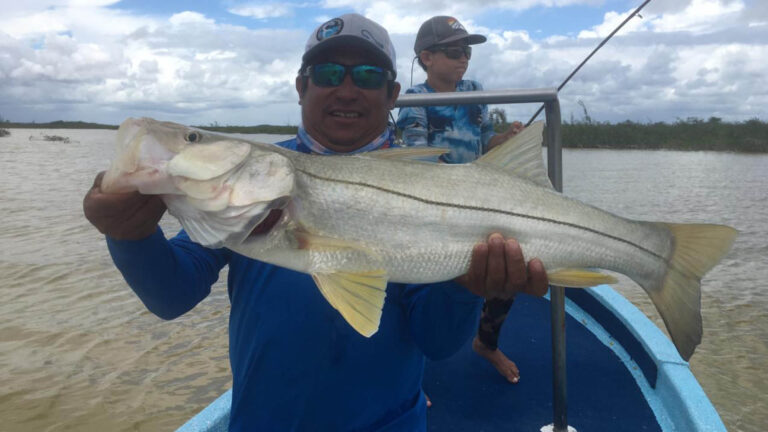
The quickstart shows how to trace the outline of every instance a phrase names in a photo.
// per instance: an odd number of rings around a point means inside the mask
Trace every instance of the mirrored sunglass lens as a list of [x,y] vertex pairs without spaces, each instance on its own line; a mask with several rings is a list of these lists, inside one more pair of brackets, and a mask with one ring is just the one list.
[[352,77],[355,84],[359,87],[369,89],[374,89],[379,88],[383,85],[385,78],[385,74],[383,69],[375,66],[360,65],[354,67],[352,70]]
[[444,48],[443,51],[446,56],[451,59],[459,59],[464,54],[469,60],[471,56],[471,47],[467,46],[462,47],[458,47]]
[[329,63],[325,64],[319,64],[312,67],[312,77],[314,84],[322,87],[339,86],[342,82],[346,72],[344,66]]
[[445,52],[446,56],[452,59],[458,59],[463,55],[463,51],[459,48],[449,48],[451,49],[446,49]]

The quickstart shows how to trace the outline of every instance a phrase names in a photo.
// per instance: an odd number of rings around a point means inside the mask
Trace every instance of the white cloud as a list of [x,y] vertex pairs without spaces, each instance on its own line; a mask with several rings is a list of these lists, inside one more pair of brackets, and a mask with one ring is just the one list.
[[[529,0],[525,1],[473,0],[461,3],[427,0],[421,2],[328,0],[321,4],[329,9],[305,18],[301,28],[270,28],[270,17],[293,17],[282,21],[299,22],[298,13],[302,8],[317,8],[318,4],[301,4],[251,3],[231,7],[242,15],[262,20],[256,29],[226,24],[201,11],[183,11],[167,16],[152,16],[114,8],[120,5],[110,1],[39,1],[11,3],[0,17],[0,115],[7,119],[44,121],[66,119],[119,123],[126,116],[149,116],[188,123],[253,124],[298,124],[300,114],[293,83],[306,39],[316,24],[347,10],[362,12],[389,29],[398,54],[398,78],[405,89],[410,85],[413,40],[419,24],[435,14],[457,15],[468,30],[488,35],[488,43],[476,46],[467,77],[479,80],[487,89],[556,87],[631,10],[624,1],[611,3],[623,9],[606,11],[600,23],[573,34],[545,34],[523,30],[513,21],[502,29],[483,23],[489,10],[515,15],[529,9],[602,4],[604,0]],[[601,121],[652,120],[716,116],[737,121],[757,117],[768,119],[764,61],[768,53],[768,3],[737,0],[683,0],[674,2],[654,2],[601,49],[560,93],[563,117],[581,116],[580,100],[588,107],[592,117]],[[536,107],[508,106],[509,117],[527,120]],[[415,65],[413,82],[423,81],[424,73]]]
[[[226,121],[207,117],[212,113],[230,112],[226,115],[236,123],[259,123],[253,117],[253,108],[267,104],[285,104],[296,100],[293,83],[305,37],[304,32],[288,30],[250,30],[246,28],[219,24],[199,12],[182,11],[165,19],[132,16],[124,12],[86,7],[81,2],[75,9],[67,6],[0,19],[0,28],[16,28],[5,23],[20,23],[20,27],[40,28],[39,24],[60,23],[55,32],[42,33],[32,32],[0,33],[0,114],[7,118],[22,116],[19,120],[52,120],[83,114],[78,108],[88,106],[91,118],[78,119],[117,123],[132,112],[192,122]],[[81,13],[87,13],[93,20],[71,19]],[[289,117],[295,125],[298,120],[298,109],[292,108],[297,114]],[[119,18],[112,29],[107,25],[112,17]],[[56,117],[41,119],[37,116],[47,113]]]
[[741,1],[725,2],[721,0],[692,0],[686,8],[677,12],[665,14],[654,19],[653,24],[654,30],[660,32],[687,31],[699,33],[707,33],[733,25],[733,20],[739,17],[745,8],[745,4]]
[[203,24],[212,25],[216,22],[214,20],[206,18],[203,14],[196,12],[188,11],[184,11],[179,13],[173,14],[168,21],[171,25],[176,26],[181,26],[189,24]]
[[248,4],[239,5],[228,9],[229,12],[234,14],[259,19],[273,18],[278,17],[292,15],[294,6],[283,3],[271,3],[267,4],[257,3],[250,3]]

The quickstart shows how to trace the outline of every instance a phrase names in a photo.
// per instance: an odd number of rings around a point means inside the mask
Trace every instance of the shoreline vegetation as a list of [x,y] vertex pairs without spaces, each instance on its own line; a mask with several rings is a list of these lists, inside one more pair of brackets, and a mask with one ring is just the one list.
[[[641,123],[626,121],[619,123],[597,122],[588,117],[583,120],[562,123],[562,140],[564,148],[626,149],[643,150],[723,151],[753,153],[768,153],[768,123],[754,118],[743,122],[725,122],[715,116],[705,120],[691,117],[684,120],[679,119],[674,123]],[[42,129],[117,129],[118,125],[110,125],[77,121],[57,121],[46,123],[19,123],[5,120],[0,123],[0,138],[10,133],[9,129],[19,128]],[[297,132],[298,126],[257,125],[253,126],[223,126],[216,123],[205,126],[193,126],[201,129],[225,133],[260,134],[280,134],[291,135]],[[491,115],[496,131],[506,130],[508,123],[502,111],[493,109]]]

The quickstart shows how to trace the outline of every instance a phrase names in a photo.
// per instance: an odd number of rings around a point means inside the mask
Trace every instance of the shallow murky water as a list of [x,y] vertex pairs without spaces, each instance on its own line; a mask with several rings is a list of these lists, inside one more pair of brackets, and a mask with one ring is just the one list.
[[[0,305],[0,414],[5,431],[172,431],[231,385],[227,348],[228,303],[223,272],[211,295],[192,312],[168,323],[146,311],[111,264],[102,236],[82,217],[82,198],[97,172],[108,167],[115,131],[85,130],[11,130],[12,136],[0,139],[0,288],[4,300]],[[715,153],[582,150],[564,152],[565,193],[621,215],[650,220],[719,222],[729,224],[742,232],[729,256],[703,280],[704,340],[691,361],[692,369],[731,431],[762,431],[768,417],[768,296],[764,295],[768,269],[765,256],[768,252],[768,157]],[[642,290],[624,280],[618,289],[660,324],[657,314]],[[70,143],[28,140],[42,133],[70,137]],[[167,233],[174,233],[179,227],[170,217],[162,222]],[[259,138],[276,141],[277,136]]]

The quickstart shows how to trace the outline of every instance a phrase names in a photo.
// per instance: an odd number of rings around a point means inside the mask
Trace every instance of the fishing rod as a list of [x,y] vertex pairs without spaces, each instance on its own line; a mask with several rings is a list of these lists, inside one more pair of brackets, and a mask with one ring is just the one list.
[[[646,0],[633,12],[617,27],[581,62],[560,85],[557,89],[558,93],[569,81],[596,52],[604,45],[628,22],[642,10],[651,0]],[[527,127],[534,121],[544,108],[543,104],[525,125]]]

